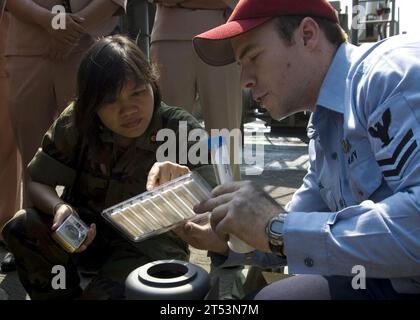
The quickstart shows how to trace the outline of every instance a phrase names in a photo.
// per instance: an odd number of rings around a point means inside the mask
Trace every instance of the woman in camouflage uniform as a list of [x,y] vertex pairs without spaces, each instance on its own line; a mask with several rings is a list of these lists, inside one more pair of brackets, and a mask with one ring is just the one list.
[[[69,298],[118,299],[124,297],[124,281],[129,272],[141,265],[157,259],[188,259],[188,246],[171,231],[137,244],[130,243],[103,221],[100,212],[106,208],[145,191],[148,174],[156,160],[155,154],[160,144],[156,141],[156,132],[162,128],[168,128],[178,132],[178,121],[187,121],[188,129],[201,128],[200,124],[183,109],[165,106],[160,100],[155,71],[135,44],[120,36],[113,36],[101,40],[90,49],[82,61],[78,75],[78,97],[59,117],[45,135],[41,147],[27,168],[33,181],[29,188],[34,207],[19,211],[11,221],[6,224],[2,232],[7,243],[15,256],[20,280],[32,299],[46,299]],[[75,212],[90,226],[88,237],[75,254],[67,254],[51,237],[51,232],[58,228],[67,216]],[[66,288],[54,290],[51,284],[53,277],[52,268],[56,265],[66,266]],[[100,271],[82,293],[78,271],[83,267]],[[160,167],[161,171],[169,172],[170,179],[188,172],[188,167],[164,162]],[[64,186],[64,197],[58,197],[55,186]]]

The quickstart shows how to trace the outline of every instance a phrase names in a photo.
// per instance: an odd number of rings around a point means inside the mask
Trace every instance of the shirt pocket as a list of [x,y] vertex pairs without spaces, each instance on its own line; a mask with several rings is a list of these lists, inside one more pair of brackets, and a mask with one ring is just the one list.
[[317,173],[317,181],[320,195],[323,201],[327,204],[328,208],[332,211],[336,211],[338,208],[336,200],[334,196],[334,179],[336,179],[338,173],[331,172],[332,167],[328,165],[324,150],[322,147],[318,137],[310,141],[311,144],[310,153],[309,155]]

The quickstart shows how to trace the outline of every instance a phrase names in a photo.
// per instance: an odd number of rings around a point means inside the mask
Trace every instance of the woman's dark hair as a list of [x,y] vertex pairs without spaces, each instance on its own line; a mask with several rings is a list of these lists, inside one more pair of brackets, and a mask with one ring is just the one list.
[[[318,24],[320,28],[324,33],[328,41],[332,44],[337,48],[343,43],[347,41],[348,37],[344,30],[338,24],[326,19],[317,17],[311,17]],[[294,31],[297,29],[302,21],[306,16],[281,16],[276,18],[277,29],[279,34],[282,39],[286,41],[286,44],[290,45],[294,44],[292,39]]]
[[74,106],[75,114],[75,124],[80,136],[86,138],[85,145],[94,149],[100,147],[99,136],[101,125],[97,112],[104,103],[115,101],[123,88],[130,79],[138,83],[150,84],[154,94],[154,113],[160,105],[161,99],[159,89],[157,84],[158,74],[154,65],[151,64],[146,57],[134,42],[123,36],[119,35],[106,37],[101,39],[90,48],[82,59],[78,72],[77,81],[78,91]]

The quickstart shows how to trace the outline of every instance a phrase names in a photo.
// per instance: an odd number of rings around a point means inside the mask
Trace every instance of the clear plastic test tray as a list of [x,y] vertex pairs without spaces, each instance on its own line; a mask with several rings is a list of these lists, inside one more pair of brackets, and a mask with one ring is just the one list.
[[124,234],[128,238],[132,241],[138,242],[170,230],[181,223],[182,221],[191,220],[195,221],[208,218],[208,215],[196,215],[192,209],[195,205],[211,197],[211,188],[203,178],[197,173],[192,172],[177,178],[150,191],[143,193],[104,210],[102,213],[103,217]]

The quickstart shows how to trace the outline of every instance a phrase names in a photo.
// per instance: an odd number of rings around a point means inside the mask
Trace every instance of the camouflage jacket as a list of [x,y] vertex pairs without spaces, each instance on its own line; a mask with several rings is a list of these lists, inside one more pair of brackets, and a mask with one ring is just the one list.
[[[160,129],[165,128],[175,130],[178,138],[179,121],[186,121],[188,131],[198,128],[202,129],[200,123],[182,108],[170,107],[162,103],[160,107],[154,113],[149,127],[128,149],[121,151],[114,142],[114,133],[105,127],[101,129],[100,137],[103,147],[99,152],[90,152],[88,149],[80,167],[81,171],[80,175],[72,189],[73,197],[78,207],[84,207],[97,213],[108,207],[146,191],[146,183],[149,170],[156,161],[156,151],[163,142],[156,141],[156,134]],[[73,184],[76,179],[80,152],[80,138],[74,123],[74,110],[72,104],[63,111],[44,136],[41,147],[32,160],[28,167],[28,171],[33,181],[45,184],[53,187],[63,186],[68,190]],[[198,170],[211,180],[212,172],[210,166],[203,166]]]

